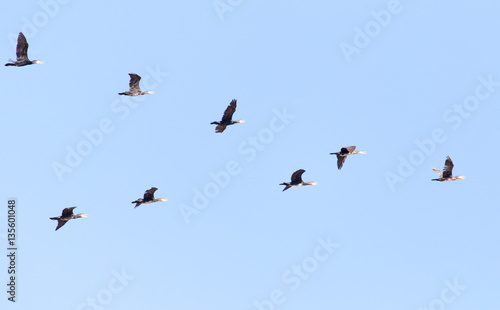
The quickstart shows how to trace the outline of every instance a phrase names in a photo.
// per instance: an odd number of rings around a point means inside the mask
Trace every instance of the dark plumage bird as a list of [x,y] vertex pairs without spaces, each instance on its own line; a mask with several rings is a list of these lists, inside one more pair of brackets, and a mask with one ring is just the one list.
[[155,187],[153,187],[150,189],[145,191],[144,196],[143,198],[140,198],[132,202],[136,204],[134,208],[135,208],[142,204],[147,204],[159,201],[166,201],[166,199],[165,198],[161,198],[155,199],[154,196],[155,191],[159,189]]
[[139,82],[142,78],[140,76],[134,73],[129,73],[130,78],[129,87],[129,91],[119,93],[119,95],[123,95],[134,96],[149,94],[153,94],[153,91],[149,90],[149,91],[142,92],[139,86]]
[[330,155],[336,155],[337,157],[337,165],[339,170],[342,168],[345,162],[347,156],[355,154],[365,154],[365,152],[363,151],[355,151],[356,147],[357,146],[350,146],[348,147],[342,147],[340,152],[330,153]]
[[29,61],[27,53],[28,49],[28,45],[29,46],[25,37],[23,33],[21,32],[20,31],[18,38],[17,44],[16,53],[17,60],[15,61],[9,59],[9,63],[5,64],[5,66],[14,66],[19,67],[34,64],[42,64],[44,63],[40,60]]
[[284,187],[283,192],[291,187],[296,187],[306,185],[316,185],[316,182],[303,182],[301,177],[302,175],[305,171],[304,169],[300,169],[293,173],[291,177],[291,182],[288,183],[288,182],[281,183],[280,185],[285,185],[285,189]]
[[431,180],[433,181],[441,181],[439,182],[453,181],[457,179],[464,179],[464,176],[461,175],[455,176],[452,175],[452,170],[454,166],[453,162],[452,161],[448,155],[445,161],[445,165],[443,171],[441,171],[433,167],[432,166],[433,171],[437,173],[439,177],[440,178],[434,179]]
[[226,109],[220,122],[215,121],[210,124],[215,124],[217,125],[216,129],[216,133],[221,133],[225,130],[228,125],[232,125],[236,123],[244,123],[244,120],[238,120],[234,121],[233,122],[232,117],[236,109],[236,105],[237,101],[236,99],[233,99],[230,103],[228,107]]
[[60,228],[66,224],[69,220],[74,219],[81,218],[85,218],[88,216],[87,215],[82,213],[74,215],[73,213],[73,209],[77,208],[75,207],[68,207],[70,208],[66,208],[62,211],[62,215],[58,217],[53,217],[49,219],[53,220],[57,220],[58,224],[55,230],[57,231]]

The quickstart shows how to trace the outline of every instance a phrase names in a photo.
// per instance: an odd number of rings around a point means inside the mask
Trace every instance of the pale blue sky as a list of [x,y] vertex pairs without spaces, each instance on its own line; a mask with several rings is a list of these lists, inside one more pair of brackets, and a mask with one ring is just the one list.
[[[69,1],[44,0],[12,2],[1,12],[2,43],[0,50],[4,63],[16,54],[11,39],[23,30],[29,42],[29,57],[46,63],[19,68],[1,66],[3,98],[0,116],[1,144],[0,167],[3,208],[0,212],[0,245],[5,253],[7,198],[18,199],[18,301],[14,306],[3,293],[2,307],[25,309],[269,309],[387,309],[498,309],[500,251],[498,165],[494,156],[499,152],[500,46],[497,42],[499,2],[491,0],[478,3],[449,1],[291,1]],[[234,118],[246,120],[216,135],[214,126],[233,97],[239,101]],[[430,166],[442,169],[447,154],[455,163],[454,173],[467,178],[449,183],[430,182],[435,176]],[[128,89],[129,71],[142,75],[141,87],[156,94],[131,99],[117,94]],[[55,233],[56,222],[49,219],[72,205],[89,218],[73,220]],[[341,172],[336,169],[336,158],[328,154],[351,144],[368,154],[349,156]],[[154,185],[167,201],[133,208],[132,202]],[[316,181],[318,185],[281,190],[296,169],[305,169],[303,181]],[[7,257],[2,260],[2,284],[7,282]],[[68,167],[57,175],[53,165]],[[79,160],[69,150],[84,152]]]

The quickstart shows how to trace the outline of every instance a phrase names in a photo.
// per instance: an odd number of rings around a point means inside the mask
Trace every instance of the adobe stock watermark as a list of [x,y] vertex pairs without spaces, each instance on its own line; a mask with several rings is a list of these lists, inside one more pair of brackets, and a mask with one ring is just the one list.
[[[449,136],[446,129],[440,127],[436,127],[431,131],[430,136],[421,140],[417,139],[413,141],[417,147],[405,157],[401,155],[398,158],[399,163],[396,173],[388,170],[384,173],[384,177],[387,184],[393,193],[396,189],[396,185],[402,183],[414,173],[416,168],[422,165],[429,156],[433,155],[438,146],[446,142]],[[460,128],[464,121],[470,117],[479,108],[480,104],[490,99],[500,85],[500,82],[493,79],[493,74],[490,74],[486,77],[481,76],[478,78],[479,82],[474,89],[473,93],[465,97],[461,103],[455,103],[452,108],[447,109],[443,114],[443,121],[449,125],[451,129],[456,130]]]
[[351,44],[343,41],[338,45],[342,53],[347,62],[350,63],[354,54],[359,55],[362,51],[364,49],[370,45],[373,39],[379,36],[384,28],[386,28],[391,24],[393,17],[399,14],[403,11],[403,7],[399,0],[390,0],[387,5],[386,8],[379,11],[371,11],[370,14],[372,18],[361,28],[357,26],[354,30],[355,33]]
[[[82,164],[83,160],[91,154],[95,148],[102,144],[106,135],[111,133],[116,129],[117,119],[123,121],[130,115],[131,111],[139,107],[139,103],[145,100],[144,96],[117,96],[117,98],[110,103],[110,108],[115,118],[104,117],[99,120],[96,127],[88,129],[81,130],[82,135],[81,139],[73,146],[67,145],[65,149],[66,153],[64,160],[51,162],[51,167],[59,182],[63,181],[66,174],[72,173],[76,168]],[[159,87],[160,83],[168,76],[167,72],[162,71],[159,65],[154,68],[146,67],[147,74],[142,77],[141,83],[145,88],[155,90]]]
[[[39,0],[38,3],[39,8],[30,18],[24,17],[21,19],[22,25],[20,29],[28,40],[36,36],[40,29],[46,27],[51,19],[53,19],[60,11],[61,6],[67,5],[72,0]],[[16,47],[17,45],[18,32],[15,33],[11,32],[8,35],[9,43],[10,41],[11,46]]]
[[427,306],[419,307],[418,310],[442,310],[446,309],[446,305],[448,305],[456,301],[457,297],[459,297],[462,293],[467,287],[458,283],[458,279],[456,277],[452,282],[448,280],[444,280],[444,286],[440,293],[439,297],[433,299],[429,302]]
[[[227,188],[233,178],[238,175],[243,171],[243,167],[241,163],[241,159],[234,159],[228,161],[222,169],[216,172],[210,172],[209,175],[211,180],[199,189],[198,187],[193,188],[193,196],[191,204],[181,203],[178,208],[186,224],[191,223],[193,217],[200,214],[202,210],[206,209],[210,204],[211,200],[217,198],[225,188]],[[243,141],[238,144],[237,149],[238,154],[242,156],[247,163],[252,162],[257,157],[258,153],[266,149],[267,145],[274,141],[276,134],[281,133],[290,123],[296,116],[287,112],[285,107],[280,110],[273,109],[273,115],[270,120],[267,127],[260,129],[255,135],[249,136]]]
[[309,279],[314,272],[331,257],[335,250],[339,248],[341,244],[333,242],[331,236],[327,236],[326,238],[318,238],[316,247],[313,250],[312,254],[301,260],[300,263],[292,266],[283,272],[280,280],[285,288],[283,289],[276,288],[269,293],[269,297],[262,300],[254,300],[253,304],[257,310],[274,310],[276,306],[283,305],[287,299],[287,292],[295,292],[300,288],[303,282]]
[[106,286],[98,291],[95,295],[95,297],[88,297],[85,302],[79,303],[76,308],[78,310],[86,310],[88,309],[101,310],[112,302],[117,294],[119,294],[129,285],[129,281],[136,279],[131,275],[126,273],[125,269],[122,269],[121,272],[115,271],[117,270],[112,270],[111,273],[113,276],[108,282]]
[[216,0],[212,2],[214,9],[218,16],[221,21],[224,21],[225,17],[223,16],[229,12],[235,11],[233,10],[242,4],[243,0]]

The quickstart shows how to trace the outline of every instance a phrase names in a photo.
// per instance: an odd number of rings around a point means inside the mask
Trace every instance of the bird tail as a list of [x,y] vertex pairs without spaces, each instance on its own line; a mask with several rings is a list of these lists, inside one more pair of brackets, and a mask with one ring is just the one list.
[[290,188],[291,186],[289,184],[285,183],[281,183],[280,185],[285,185],[285,188],[282,190],[284,191]]

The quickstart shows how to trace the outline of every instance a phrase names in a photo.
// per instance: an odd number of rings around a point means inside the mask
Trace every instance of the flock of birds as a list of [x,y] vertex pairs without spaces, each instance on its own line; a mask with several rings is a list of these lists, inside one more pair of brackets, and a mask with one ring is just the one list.
[[[9,59],[9,63],[4,66],[13,66],[20,67],[33,64],[44,64],[41,60],[30,61],[27,54],[29,44],[21,31],[18,37],[16,52],[16,61]],[[224,132],[227,126],[244,122],[244,120],[239,120],[233,121],[232,118],[236,110],[237,100],[233,98],[223,115],[221,121],[215,121],[210,124],[216,125],[215,133],[220,133]],[[453,181],[459,179],[464,179],[463,175],[453,176],[452,171],[454,166],[451,158],[447,155],[443,172],[433,167],[432,170],[437,173],[439,177],[431,180],[442,182]],[[153,94],[153,91],[141,91],[139,84],[141,77],[134,73],[129,73],[130,78],[129,87],[129,91],[119,93],[119,95],[136,96],[140,95]],[[85,213],[75,214],[72,211],[77,207],[70,207],[63,210],[61,216],[49,218],[58,221],[56,231],[72,219],[83,218],[87,217]],[[340,152],[329,153],[337,156],[337,166],[339,170],[343,167],[347,156],[357,154],[365,154],[365,151],[356,151],[356,146],[341,147]],[[308,185],[316,185],[316,182],[303,182],[302,175],[305,171],[304,169],[299,169],[292,174],[290,182],[284,182],[279,185],[285,185],[284,191],[292,187],[296,187]],[[142,204],[146,204],[167,200],[164,198],[154,198],[154,194],[157,189],[155,186],[150,189],[145,191],[144,196],[132,202],[136,208]]]

